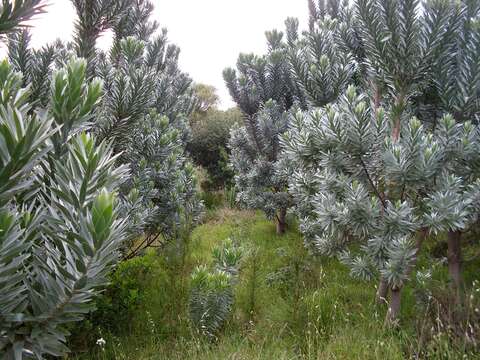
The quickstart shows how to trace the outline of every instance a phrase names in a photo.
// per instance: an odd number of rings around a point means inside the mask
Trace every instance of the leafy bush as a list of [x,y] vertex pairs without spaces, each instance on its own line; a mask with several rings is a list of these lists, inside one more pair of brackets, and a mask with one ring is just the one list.
[[208,172],[209,176],[206,182],[202,187],[206,190],[215,190],[219,188],[231,185],[233,178],[233,172],[227,165],[228,161],[227,144],[231,128],[241,121],[241,114],[238,109],[233,108],[226,111],[222,111],[214,109],[207,111],[201,116],[196,116],[191,126],[191,138],[187,146],[187,149],[196,164],[205,168]]
[[231,238],[228,238],[223,244],[214,248],[212,253],[214,260],[215,265],[218,270],[228,273],[233,276],[238,275],[240,264],[243,254],[243,249],[235,244]]
[[110,278],[110,284],[102,295],[98,299],[96,303],[98,310],[94,313],[92,318],[93,322],[101,326],[106,329],[120,331],[129,326],[132,318],[145,296],[145,290],[148,286],[151,279],[152,271],[155,265],[155,252],[149,252],[144,256],[137,257],[120,263]]
[[131,331],[133,324],[133,320],[141,310],[140,308],[146,299],[148,289],[151,285],[152,277],[156,275],[155,269],[157,258],[155,252],[150,251],[144,256],[140,256],[119,263],[116,269],[109,277],[109,283],[104,292],[95,299],[95,304],[96,310],[92,312],[80,323],[76,324],[70,328],[71,335],[69,338],[69,345],[73,351],[80,352],[86,350],[95,343],[97,339],[104,337],[106,333],[119,335]]

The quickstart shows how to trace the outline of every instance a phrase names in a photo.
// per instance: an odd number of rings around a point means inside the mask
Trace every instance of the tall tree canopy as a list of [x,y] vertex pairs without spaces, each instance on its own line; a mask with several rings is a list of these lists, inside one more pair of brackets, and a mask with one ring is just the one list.
[[[367,279],[375,275],[379,278],[378,296],[385,299],[389,288],[391,295],[388,319],[396,322],[400,305],[400,293],[413,270],[423,241],[428,234],[448,233],[448,258],[451,278],[457,290],[461,287],[460,262],[460,233],[468,231],[478,217],[478,162],[477,154],[479,128],[471,124],[478,122],[480,85],[477,69],[480,54],[479,5],[472,2],[427,1],[421,9],[419,1],[359,0],[351,7],[338,7],[332,2],[325,8],[323,2],[312,10],[311,32],[317,29],[332,29],[336,47],[320,49],[317,58],[327,65],[332,54],[350,51],[348,63],[356,65],[350,82],[358,84],[358,90],[351,86],[339,100],[324,107],[322,102],[311,102],[311,110],[292,116],[290,130],[282,137],[283,153],[290,181],[289,190],[296,202],[302,230],[311,249],[320,253],[338,256],[352,268],[352,275]],[[308,68],[331,85],[335,82],[325,78],[321,66]],[[345,26],[334,26],[342,22],[350,25],[351,37],[345,37]],[[353,47],[343,40],[353,38],[358,46]],[[321,85],[319,89],[328,90],[330,85]]]
[[[123,183],[121,192],[122,212],[125,216],[134,214],[129,233],[131,241],[146,231],[148,245],[161,235],[166,239],[171,238],[186,220],[196,222],[201,212],[201,204],[195,191],[196,183],[195,177],[185,153],[185,147],[190,134],[188,119],[196,103],[190,77],[180,70],[178,63],[180,49],[175,45],[169,43],[166,29],[159,30],[157,22],[149,20],[153,10],[152,2],[142,0],[113,2],[102,0],[90,1],[74,0],[73,4],[78,15],[73,42],[64,44],[57,42],[34,51],[29,45],[30,37],[28,30],[12,35],[9,40],[9,59],[16,69],[24,74],[24,84],[32,87],[31,102],[40,109],[47,105],[52,69],[63,66],[64,60],[78,55],[87,59],[86,79],[100,79],[103,84],[104,94],[85,124],[99,139],[111,141],[115,153],[120,154],[118,162],[129,166],[131,171],[127,180]],[[97,39],[107,30],[113,31],[114,37],[110,50],[106,53],[96,48]],[[144,144],[142,148],[137,147],[139,143]]]

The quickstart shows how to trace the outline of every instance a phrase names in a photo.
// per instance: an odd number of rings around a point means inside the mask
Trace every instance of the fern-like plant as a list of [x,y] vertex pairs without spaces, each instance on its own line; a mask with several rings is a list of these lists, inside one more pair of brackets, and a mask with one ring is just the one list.
[[212,340],[216,339],[220,330],[223,328],[231,313],[234,302],[234,290],[240,268],[240,264],[243,254],[243,249],[238,246],[232,239],[228,239],[219,246],[215,247],[212,253],[214,260],[214,267],[212,271],[207,266],[198,266],[193,272],[191,276],[190,315],[190,319],[197,330],[203,335]]

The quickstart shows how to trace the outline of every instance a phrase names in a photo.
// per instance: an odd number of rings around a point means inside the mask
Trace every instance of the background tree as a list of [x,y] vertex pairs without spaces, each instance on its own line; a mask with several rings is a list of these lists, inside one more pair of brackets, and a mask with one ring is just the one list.
[[242,113],[236,108],[232,108],[225,111],[213,109],[209,110],[202,119],[197,119],[197,121],[191,125],[192,135],[187,147],[188,151],[195,163],[202,166],[208,171],[210,188],[224,188],[232,185],[233,179],[233,173],[228,164],[229,151],[228,144],[231,129],[242,122]]
[[[193,110],[195,102],[191,78],[180,70],[178,62],[180,50],[177,46],[169,43],[166,29],[158,30],[158,23],[150,19],[154,5],[149,1],[138,0],[128,4],[128,11],[121,11],[120,3],[109,10],[116,14],[108,25],[114,33],[113,45],[107,54],[96,50],[92,60],[92,74],[103,80],[105,94],[96,110],[95,132],[99,138],[113,141],[115,153],[123,152],[118,161],[131,167],[131,176],[122,187],[123,212],[137,220],[131,222],[130,237],[132,242],[144,233],[144,240],[124,255],[128,257],[136,255],[161,237],[166,240],[179,235],[179,227],[189,223],[188,228],[197,221],[202,207],[196,192],[196,179],[185,153],[186,144],[190,134],[188,117]],[[76,4],[78,13],[84,9]],[[95,8],[104,9],[100,2]],[[75,37],[82,37],[78,30]]]
[[284,233],[286,228],[286,213],[291,201],[286,191],[287,181],[276,174],[277,163],[279,151],[279,136],[288,129],[287,113],[293,105],[303,103],[302,94],[298,90],[292,78],[288,62],[287,45],[283,40],[283,33],[275,30],[267,33],[268,53],[263,56],[241,54],[237,62],[237,71],[229,68],[224,71],[223,75],[231,95],[243,114],[244,126],[233,132],[229,145],[232,153],[231,163],[236,174],[235,181],[239,190],[238,199],[246,206],[264,210],[267,216],[276,219],[278,233]]
[[214,86],[200,83],[194,84],[194,90],[196,101],[196,111],[201,115],[205,114],[208,110],[217,108],[219,102],[219,98],[216,92],[217,91]]
[[231,129],[242,121],[242,115],[238,108],[232,108],[225,111],[218,109],[218,103],[219,99],[216,90],[213,86],[202,84],[196,84],[194,88],[196,103],[195,111],[190,116],[191,136],[187,145],[187,149],[195,164],[202,166],[208,173],[208,178],[201,187],[209,190],[223,188],[230,186],[233,180],[233,174],[228,165],[229,150],[227,145]]

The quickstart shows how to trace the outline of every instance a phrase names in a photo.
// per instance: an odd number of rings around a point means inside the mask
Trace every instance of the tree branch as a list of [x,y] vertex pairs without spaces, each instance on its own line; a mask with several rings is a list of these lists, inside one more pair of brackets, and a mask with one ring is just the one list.
[[135,249],[131,251],[128,255],[124,256],[122,260],[128,260],[136,256],[140,250],[141,250],[147,247],[151,246],[154,241],[157,240],[161,233],[159,232],[152,238],[149,236],[145,237],[145,238]]
[[366,165],[363,160],[361,156],[359,158],[363,169],[366,175],[368,180],[376,195],[381,202],[383,206],[383,208],[386,208],[386,203],[384,199],[379,191],[375,185],[367,169]]

